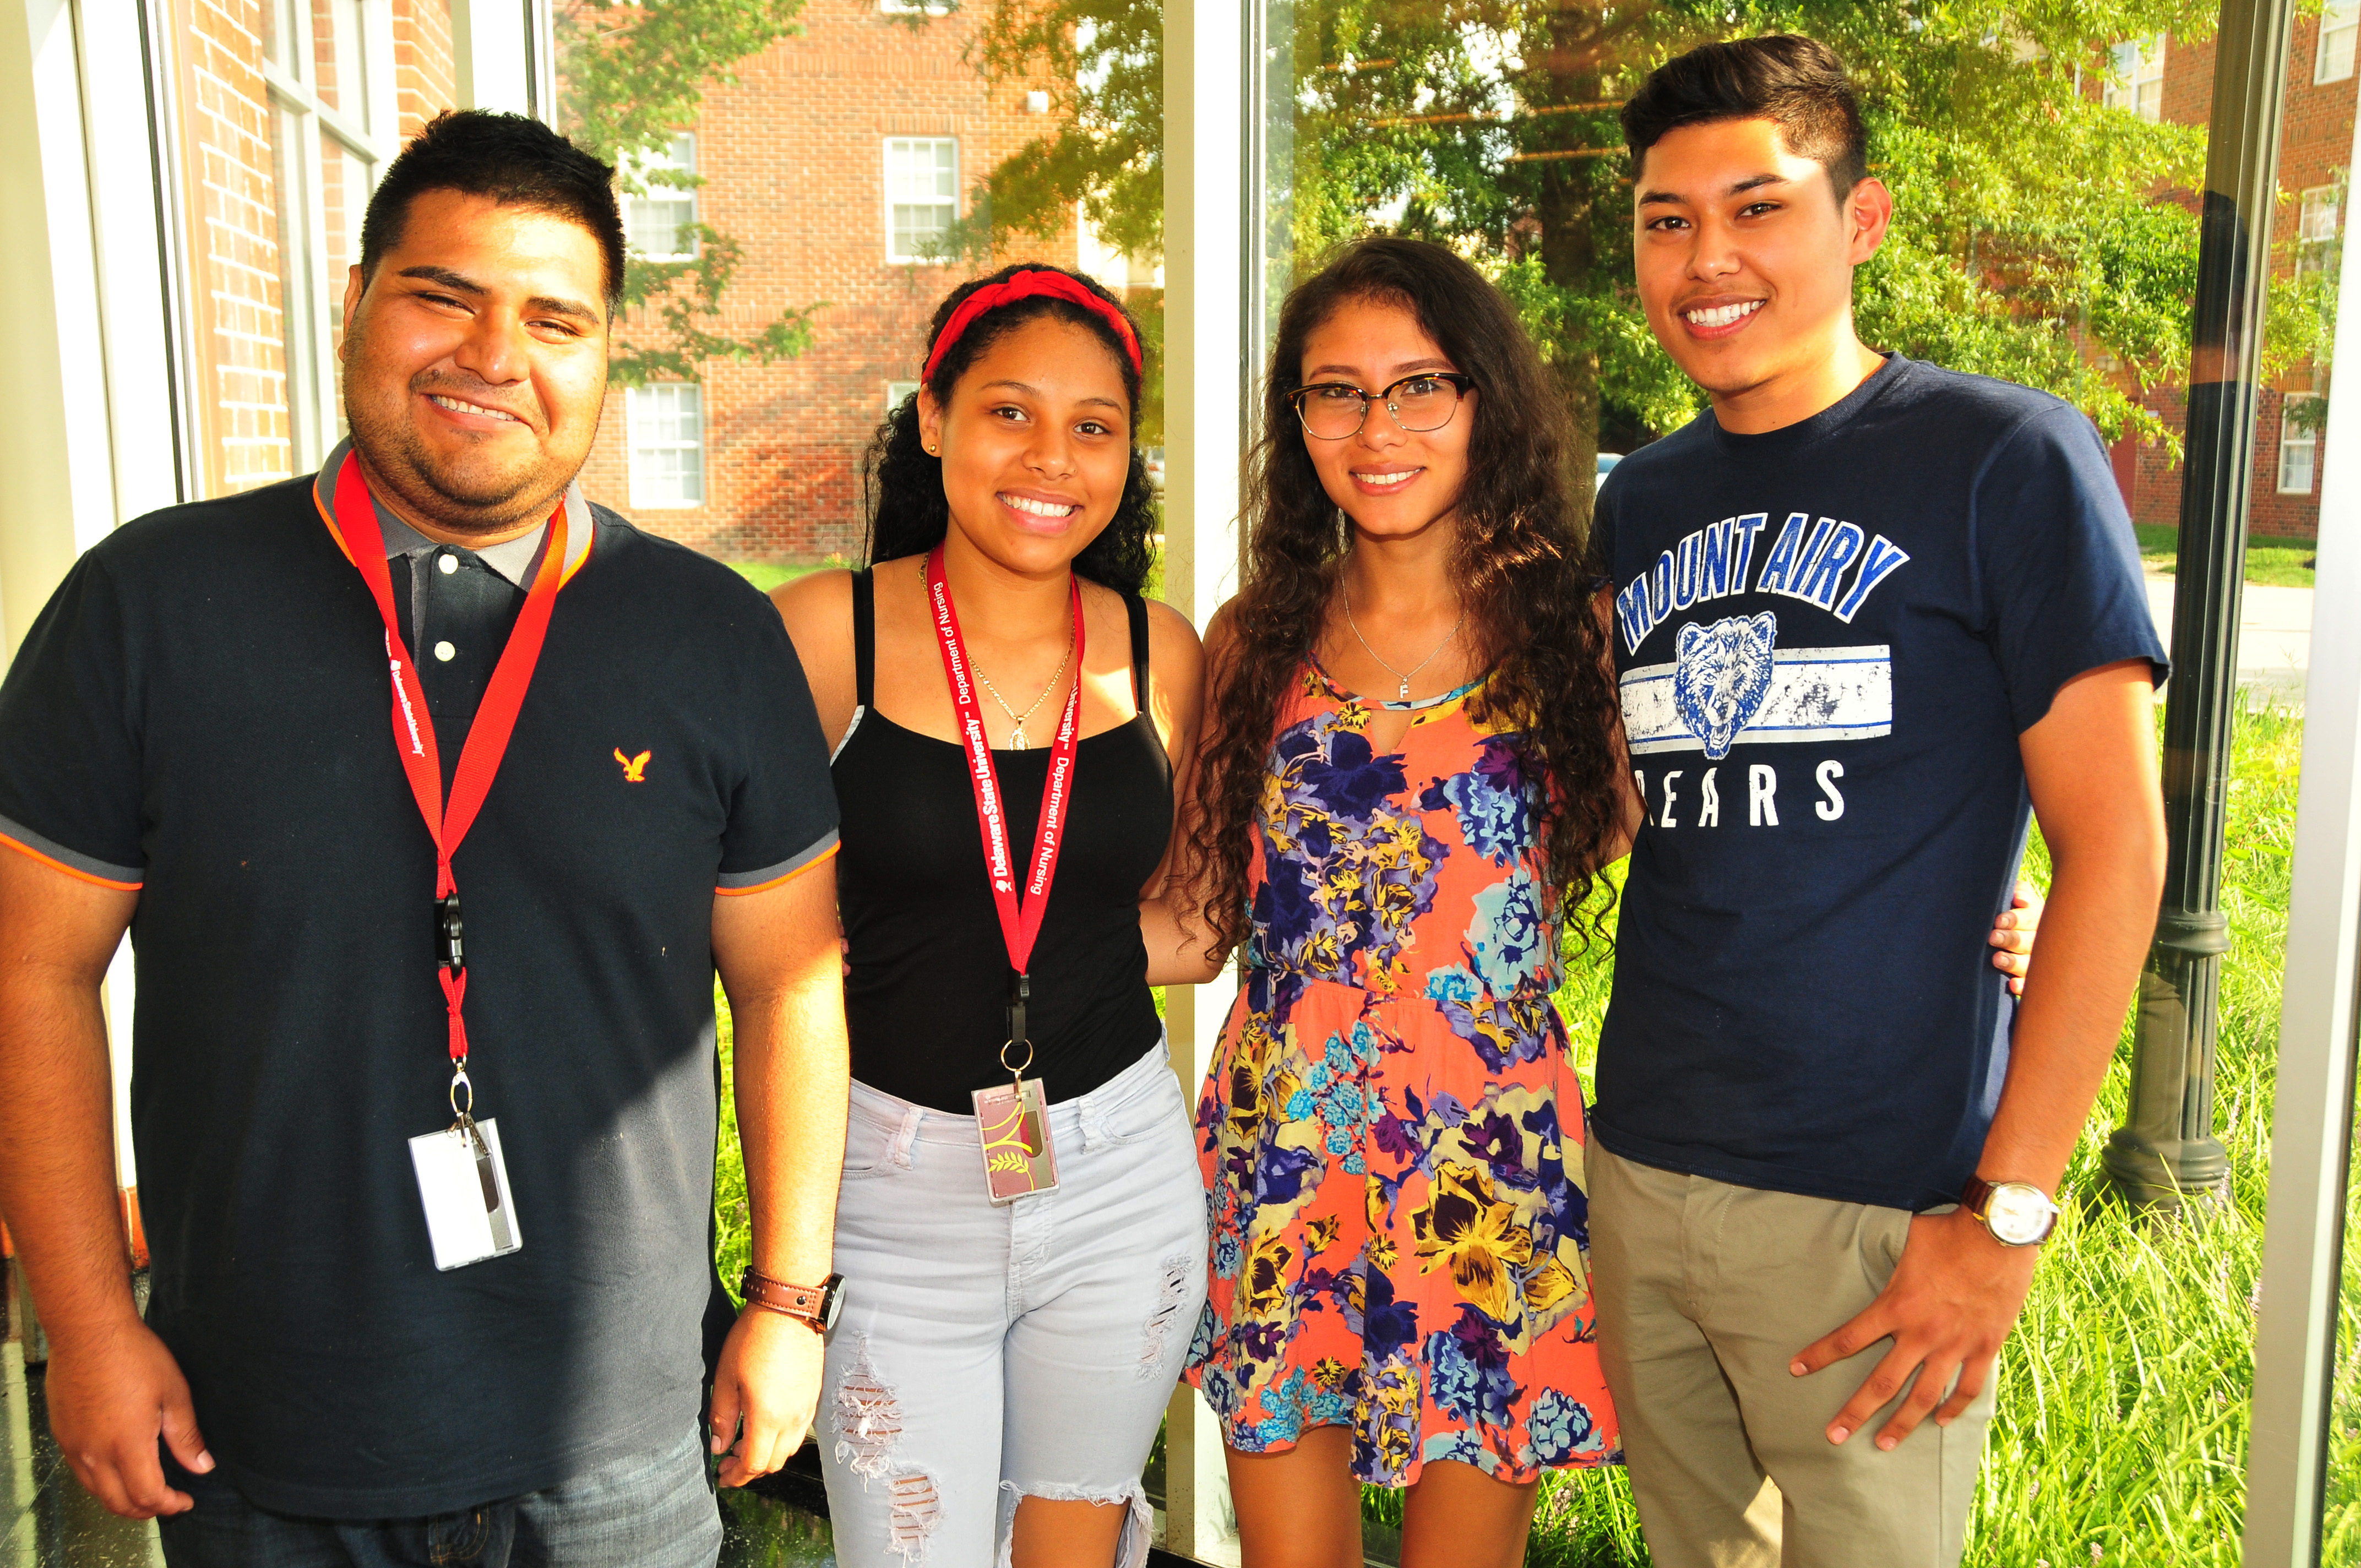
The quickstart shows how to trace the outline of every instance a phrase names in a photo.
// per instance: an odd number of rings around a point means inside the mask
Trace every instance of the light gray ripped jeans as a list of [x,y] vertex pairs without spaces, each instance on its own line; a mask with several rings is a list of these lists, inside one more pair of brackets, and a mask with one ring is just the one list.
[[835,1268],[846,1277],[846,1303],[827,1351],[820,1439],[837,1562],[848,1568],[1006,1566],[1014,1512],[1020,1497],[1128,1504],[1118,1568],[1145,1563],[1151,1518],[1139,1478],[1205,1299],[1205,1202],[1185,1100],[1163,1043],[1098,1090],[1049,1107],[1060,1187],[997,1208],[988,1201],[974,1118],[918,1107],[855,1081],[835,1232]]

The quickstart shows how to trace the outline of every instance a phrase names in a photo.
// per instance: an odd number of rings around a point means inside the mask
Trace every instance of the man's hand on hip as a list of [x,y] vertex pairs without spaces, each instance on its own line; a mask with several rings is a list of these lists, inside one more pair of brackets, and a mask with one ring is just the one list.
[[802,1443],[816,1414],[824,1357],[823,1337],[803,1321],[763,1308],[744,1310],[727,1338],[720,1358],[712,1398],[710,1442],[713,1453],[728,1454],[719,1475],[722,1486],[737,1486],[778,1470]]
[[1946,1426],[1966,1409],[1987,1385],[1999,1350],[2021,1312],[2037,1259],[2038,1247],[2005,1247],[1965,1210],[1913,1218],[1902,1256],[1885,1288],[1867,1308],[1842,1327],[1805,1349],[1790,1367],[1794,1376],[1809,1376],[1891,1337],[1893,1347],[1828,1427],[1829,1442],[1842,1444],[1918,1374],[1909,1396],[1874,1440],[1881,1450],[1893,1450],[1932,1412],[1938,1425]]
[[130,1318],[109,1329],[51,1342],[45,1387],[52,1428],[61,1453],[83,1486],[113,1513],[137,1519],[180,1513],[193,1506],[191,1497],[166,1485],[157,1447],[159,1433],[181,1466],[195,1474],[209,1473],[214,1466],[196,1423],[189,1388],[171,1354],[145,1324]]

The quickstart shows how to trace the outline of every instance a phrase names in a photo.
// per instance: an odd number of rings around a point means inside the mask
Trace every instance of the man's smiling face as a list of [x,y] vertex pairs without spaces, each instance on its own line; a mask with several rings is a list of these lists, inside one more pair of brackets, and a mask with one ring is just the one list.
[[1645,151],[1636,182],[1634,242],[1637,285],[1652,330],[1677,364],[1721,405],[1726,400],[1779,401],[1782,383],[1810,379],[1850,345],[1852,269],[1874,253],[1891,215],[1892,199],[1879,181],[1864,180],[1839,199],[1822,163],[1790,151],[1773,120],[1753,118],[1686,125],[1666,133]]
[[345,302],[344,392],[356,450],[380,497],[412,521],[469,536],[519,532],[539,521],[582,466],[595,435],[605,392],[609,324],[604,302],[604,260],[597,236],[569,217],[447,190],[428,190],[412,200],[400,234],[367,280],[353,268]]

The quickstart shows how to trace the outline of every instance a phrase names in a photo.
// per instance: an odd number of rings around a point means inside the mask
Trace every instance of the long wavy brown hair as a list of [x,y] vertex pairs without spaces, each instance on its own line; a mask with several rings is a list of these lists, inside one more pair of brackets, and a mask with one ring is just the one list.
[[1248,866],[1279,714],[1322,630],[1351,540],[1351,524],[1321,484],[1289,397],[1300,387],[1306,338],[1347,302],[1375,301],[1405,308],[1476,387],[1466,486],[1458,500],[1454,571],[1488,681],[1470,701],[1471,717],[1506,718],[1527,778],[1546,782],[1539,831],[1550,910],[1558,918],[1587,909],[1583,940],[1597,933],[1612,898],[1590,902],[1601,854],[1619,827],[1618,700],[1593,600],[1599,581],[1589,563],[1586,523],[1569,487],[1591,478],[1569,473],[1570,427],[1559,393],[1508,302],[1477,269],[1448,249],[1422,241],[1383,236],[1351,243],[1288,297],[1280,316],[1264,402],[1264,425],[1249,459],[1245,515],[1246,547],[1240,590],[1224,613],[1228,636],[1213,666],[1186,865],[1203,922],[1231,948],[1248,929]]

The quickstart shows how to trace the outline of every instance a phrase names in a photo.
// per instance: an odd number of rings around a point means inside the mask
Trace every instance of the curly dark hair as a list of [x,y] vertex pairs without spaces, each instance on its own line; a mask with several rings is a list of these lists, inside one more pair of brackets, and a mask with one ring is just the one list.
[[[864,499],[869,521],[863,556],[869,565],[929,551],[945,538],[950,517],[939,458],[925,451],[915,392],[890,411],[877,431],[864,463]],[[1048,317],[1086,327],[1102,339],[1120,367],[1135,432],[1139,413],[1142,378],[1111,323],[1082,304],[1050,295],[1033,295],[991,308],[971,323],[947,352],[926,387],[945,405],[960,378],[1000,336],[1027,322]],[[1125,489],[1109,523],[1072,563],[1077,574],[1121,593],[1138,594],[1146,585],[1153,563],[1154,495],[1142,454],[1134,441]],[[939,302],[927,337],[928,353],[961,302],[981,288],[1005,281],[1016,271],[1061,272],[1122,312],[1122,302],[1090,278],[1037,262],[1018,263],[960,285]]]
[[1206,728],[1186,862],[1205,924],[1230,948],[1246,935],[1250,850],[1279,714],[1324,624],[1352,535],[1348,521],[1322,487],[1289,397],[1300,387],[1306,338],[1346,302],[1372,300],[1404,307],[1477,387],[1453,569],[1488,681],[1470,702],[1471,717],[1507,718],[1525,776],[1545,782],[1540,873],[1554,918],[1587,910],[1582,940],[1598,933],[1613,896],[1590,903],[1600,854],[1619,828],[1619,708],[1582,513],[1571,490],[1569,421],[1557,389],[1509,303],[1472,265],[1440,245],[1382,236],[1349,243],[1284,302],[1264,399],[1264,426],[1250,458],[1245,512],[1246,544],[1240,590],[1224,614],[1230,641],[1209,674]]

